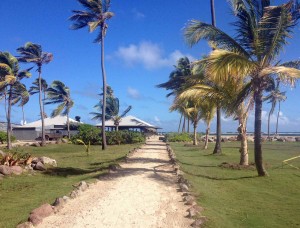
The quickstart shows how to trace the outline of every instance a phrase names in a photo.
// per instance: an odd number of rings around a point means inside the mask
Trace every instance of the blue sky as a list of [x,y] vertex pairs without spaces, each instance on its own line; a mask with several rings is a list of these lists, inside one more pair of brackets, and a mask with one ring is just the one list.
[[[182,28],[183,29],[188,20],[195,19],[210,23],[210,9],[209,0],[163,0],[137,0],[121,1],[111,0],[111,10],[116,14],[109,22],[109,26],[105,43],[107,82],[114,90],[121,103],[121,111],[132,105],[133,109],[128,113],[160,127],[165,131],[176,131],[179,120],[179,114],[169,112],[169,107],[172,102],[172,98],[166,98],[167,91],[154,86],[166,81],[178,58],[185,56],[195,59],[199,58],[203,55],[209,53],[210,49],[204,41],[192,48],[188,47],[184,41]],[[75,0],[1,0],[0,7],[2,24],[0,28],[0,51],[8,51],[16,55],[16,49],[29,41],[42,45],[44,51],[53,53],[54,57],[53,62],[43,67],[43,76],[49,84],[54,80],[60,80],[70,87],[75,104],[71,112],[71,117],[79,115],[84,123],[94,123],[91,119],[90,112],[95,111],[93,107],[98,101],[102,85],[100,62],[100,46],[92,42],[96,34],[89,34],[87,29],[74,31],[69,29],[71,22],[67,19],[72,15],[71,10],[76,9],[82,9],[79,3]],[[282,88],[287,92],[288,99],[282,105],[282,111],[279,125],[281,131],[299,131],[300,123],[299,89]],[[216,0],[216,12],[217,26],[233,35],[232,27],[228,26],[233,19],[227,1]],[[283,61],[299,59],[299,43],[300,35],[299,28],[297,28],[293,39],[280,57]],[[31,97],[29,102],[25,107],[25,114],[27,123],[39,119],[39,109],[37,95]],[[237,124],[230,119],[223,117],[223,131],[236,131]],[[14,106],[12,115],[13,122],[20,123],[22,114],[20,108]],[[269,104],[263,104],[263,131],[266,131],[266,121]],[[23,81],[28,87],[37,76],[37,72],[32,71],[33,77]],[[0,111],[0,120],[5,121],[3,101],[1,101]],[[253,112],[249,117],[248,130],[253,131]],[[45,109],[49,116],[53,107],[48,105]],[[198,131],[204,131],[204,124],[200,123]],[[275,123],[275,118],[271,118],[271,122]],[[214,122],[211,129],[215,129]]]

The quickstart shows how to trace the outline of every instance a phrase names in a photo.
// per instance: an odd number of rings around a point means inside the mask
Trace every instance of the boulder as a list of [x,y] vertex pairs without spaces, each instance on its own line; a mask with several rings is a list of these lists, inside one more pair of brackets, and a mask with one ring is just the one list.
[[32,143],[31,146],[36,147],[40,147],[41,146],[40,143],[36,142],[34,143]]
[[198,215],[200,215],[200,214],[204,209],[201,207],[197,205],[195,205],[191,207],[186,211],[189,213],[188,217],[190,218],[194,217]]
[[18,175],[22,174],[23,170],[22,167],[18,166],[11,166],[10,169],[12,170],[13,174]]
[[300,137],[295,137],[295,141],[300,142]]
[[78,196],[79,196],[79,191],[77,190],[73,190],[70,194],[70,198],[74,199],[75,198]]
[[68,143],[70,141],[66,138],[63,138],[61,139],[62,143]]
[[35,170],[44,171],[46,170],[46,168],[43,163],[39,161],[39,163],[38,161],[34,167],[33,167]]
[[44,204],[39,207],[35,209],[31,212],[28,220],[29,220],[30,223],[31,221],[34,226],[42,222],[43,218],[44,218],[50,215],[54,212],[52,206],[49,204]]
[[190,190],[189,189],[187,185],[183,183],[180,183],[180,188],[182,192],[186,192]]
[[53,204],[51,205],[55,207],[55,210],[54,208],[55,212],[56,212],[63,208],[63,207],[66,202],[63,198],[59,197],[61,198],[56,198]]
[[185,196],[184,198],[183,196],[183,200],[187,203],[184,204],[189,205],[195,205],[195,203],[196,205],[195,200],[193,196]]
[[280,142],[285,142],[286,141],[285,138],[281,138],[281,137],[276,140]]
[[286,142],[295,142],[295,140],[296,142],[295,137],[287,137],[285,138]]
[[223,142],[228,142],[229,141],[228,138],[225,137],[220,140]]
[[52,166],[57,167],[57,163],[56,160],[52,159],[48,157],[43,157],[45,156],[39,158],[39,159],[44,165],[48,165]]
[[13,172],[9,166],[4,165],[0,165],[0,173],[4,175],[11,175]]
[[205,216],[201,216],[201,217],[196,219],[191,225],[191,226],[195,228],[200,227],[207,221],[207,218]]

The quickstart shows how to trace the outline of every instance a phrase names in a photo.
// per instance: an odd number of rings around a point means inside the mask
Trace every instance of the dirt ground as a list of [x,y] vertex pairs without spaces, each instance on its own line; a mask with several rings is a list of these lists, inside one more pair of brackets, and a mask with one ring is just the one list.
[[186,218],[188,206],[184,205],[180,192],[177,191],[176,177],[172,170],[167,153],[165,143],[158,140],[158,136],[148,139],[146,144],[129,158],[127,163],[121,164],[121,169],[115,173],[110,174],[107,178],[101,180],[92,186],[86,191],[75,199],[71,200],[57,213],[44,219],[42,223],[37,227],[44,228],[53,227],[75,228],[92,227],[103,228],[107,227],[114,228],[135,228],[139,227],[148,228],[162,228],[189,227],[193,220]]

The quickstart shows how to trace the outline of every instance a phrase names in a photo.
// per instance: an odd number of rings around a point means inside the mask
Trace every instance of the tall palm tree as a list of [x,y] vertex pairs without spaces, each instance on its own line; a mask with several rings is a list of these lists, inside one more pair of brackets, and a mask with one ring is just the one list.
[[270,133],[270,122],[271,116],[274,112],[278,101],[279,107],[279,109],[277,115],[276,128],[276,132],[275,134],[277,135],[278,126],[278,122],[280,109],[280,103],[281,101],[285,101],[287,97],[286,97],[285,93],[287,92],[281,92],[279,88],[280,82],[279,80],[278,80],[275,88],[265,97],[263,97],[263,101],[268,101],[268,103],[271,103],[271,108],[268,115],[268,127],[267,125],[268,133],[268,139],[271,140]]
[[261,125],[262,103],[263,92],[266,88],[270,77],[277,75],[280,79],[293,85],[294,79],[300,77],[300,72],[295,62],[291,62],[290,66],[294,64],[296,68],[286,65],[278,65],[274,62],[287,43],[287,38],[291,37],[292,32],[300,17],[299,4],[291,0],[284,4],[277,6],[270,6],[270,1],[263,0],[257,1],[231,0],[236,19],[235,25],[237,37],[233,38],[217,28],[211,25],[198,21],[194,20],[189,23],[185,30],[185,36],[188,42],[193,45],[202,39],[208,39],[215,49],[208,57],[206,71],[213,77],[218,77],[226,80],[231,77],[238,77],[247,78],[250,82],[248,86],[242,91],[239,97],[240,103],[252,91],[255,105],[255,116],[254,133],[255,141],[254,150],[256,167],[259,176],[263,176],[268,175],[263,164],[261,136]]
[[[172,95],[176,95],[184,88],[185,82],[187,77],[192,75],[192,71],[191,73],[192,67],[190,61],[187,57],[183,57],[179,59],[178,58],[177,65],[173,66],[176,68],[170,73],[169,78],[167,82],[157,85],[158,88],[164,88],[167,90],[171,90],[171,92],[166,95],[168,97]],[[186,117],[181,111],[181,115],[178,129],[178,133],[179,133],[182,120],[182,118],[184,118],[183,122],[182,131],[183,133],[185,131],[185,127]],[[173,110],[182,111],[184,111],[181,109],[171,109]]]
[[[16,57],[7,52],[1,52],[0,55],[0,75],[1,79],[0,84],[0,88],[2,88],[6,87],[7,89],[7,111],[6,115],[7,119],[7,148],[10,149],[12,148],[11,139],[12,132],[11,121],[11,108],[13,104],[13,99],[17,96],[17,92],[21,90],[17,89],[25,86],[19,82],[21,79],[30,77],[29,69],[27,70],[20,71],[19,64],[19,63]],[[23,93],[19,94],[23,100],[27,99],[28,97],[26,93]]]
[[[118,131],[119,125],[122,119],[132,108],[132,106],[128,106],[120,115],[120,108],[119,99],[113,96],[108,96],[106,102],[107,103],[105,115],[105,120],[111,120],[113,121],[116,128],[116,131]],[[98,104],[94,106],[99,112],[91,112],[90,114],[94,115],[93,116],[92,120],[102,120],[103,116],[101,112],[103,107],[103,104],[102,99]]]
[[19,83],[14,86],[14,87],[12,99],[12,105],[14,105],[18,104],[19,108],[20,106],[22,110],[22,120],[23,126],[26,122],[25,117],[24,107],[26,103],[27,104],[29,100],[30,94],[26,87],[26,85]]
[[[43,109],[44,117],[46,116],[45,113],[44,103],[46,98],[46,93],[48,86],[48,85],[45,79],[41,78],[41,84],[43,96]],[[28,90],[31,96],[32,95],[39,93],[39,79],[37,78],[32,84],[32,86],[30,86],[29,90]]]
[[47,96],[46,100],[45,105],[54,104],[58,104],[58,106],[52,112],[50,117],[54,117],[61,114],[67,116],[67,125],[68,137],[70,140],[70,126],[69,115],[70,111],[74,104],[74,102],[71,97],[69,87],[65,86],[63,82],[56,80],[54,81],[53,81],[49,88],[47,90]]
[[38,73],[39,96],[39,100],[40,112],[42,127],[42,146],[45,146],[46,142],[45,138],[44,113],[42,97],[42,66],[51,62],[53,58],[52,54],[47,52],[43,52],[42,47],[41,45],[29,42],[24,45],[24,47],[17,48],[17,52],[21,55],[17,59],[21,62],[28,63],[32,63],[36,65]]
[[71,11],[74,13],[69,19],[75,23],[70,28],[76,30],[89,26],[89,32],[92,32],[99,28],[99,33],[94,41],[96,43],[101,43],[101,66],[102,70],[103,92],[103,98],[102,113],[104,114],[102,117],[102,149],[105,150],[107,146],[106,142],[105,127],[105,122],[106,100],[107,89],[106,80],[106,75],[104,63],[104,38],[105,38],[108,26],[106,21],[115,15],[109,11],[110,5],[110,0],[77,0],[85,9],[85,11],[77,10]]

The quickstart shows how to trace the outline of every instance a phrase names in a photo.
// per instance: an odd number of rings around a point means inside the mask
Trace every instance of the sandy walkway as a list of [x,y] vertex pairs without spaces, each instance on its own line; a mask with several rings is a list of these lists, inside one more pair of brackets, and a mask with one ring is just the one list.
[[184,227],[189,227],[193,220],[185,218],[188,207],[183,204],[181,195],[177,191],[176,178],[172,171],[167,154],[165,143],[158,141],[157,137],[153,137],[125,163],[121,165],[122,169],[105,180],[99,181],[80,196],[73,200],[69,201],[60,212],[44,219],[43,223],[37,227],[53,227],[74,228],[93,227],[102,228],[106,227],[115,228],[135,228],[139,227],[148,228],[156,228],[163,227],[167,228]]

